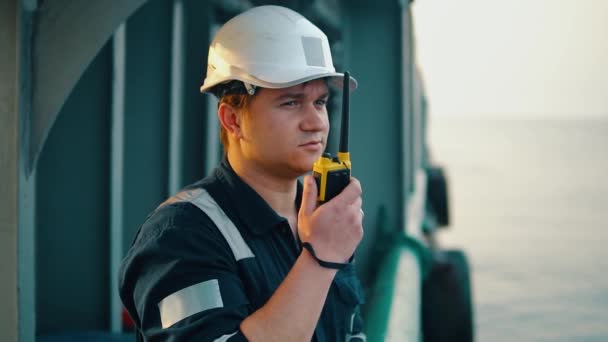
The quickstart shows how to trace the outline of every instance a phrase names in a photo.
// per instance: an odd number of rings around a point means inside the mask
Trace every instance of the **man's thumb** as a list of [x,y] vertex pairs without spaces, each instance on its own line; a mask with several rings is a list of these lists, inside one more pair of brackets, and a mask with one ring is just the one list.
[[310,216],[315,209],[317,204],[317,189],[316,184],[313,177],[309,175],[304,177],[303,195],[302,196],[301,210],[303,210],[303,213]]

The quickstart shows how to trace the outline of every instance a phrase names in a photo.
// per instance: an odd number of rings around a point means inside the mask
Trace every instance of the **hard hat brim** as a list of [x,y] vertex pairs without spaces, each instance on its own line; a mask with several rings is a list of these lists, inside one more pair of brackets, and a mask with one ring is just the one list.
[[[341,89],[343,88],[343,83],[344,73],[330,73],[314,74],[288,82],[277,83],[265,81],[260,79],[249,76],[250,77],[230,77],[225,79],[221,79],[210,82],[206,79],[204,84],[200,88],[200,93],[209,92],[214,87],[220,84],[234,80],[240,81],[260,87],[264,88],[277,89],[286,88],[316,79],[329,78],[330,84]],[[350,78],[349,87],[351,92],[355,90],[358,86],[356,79],[351,76]]]

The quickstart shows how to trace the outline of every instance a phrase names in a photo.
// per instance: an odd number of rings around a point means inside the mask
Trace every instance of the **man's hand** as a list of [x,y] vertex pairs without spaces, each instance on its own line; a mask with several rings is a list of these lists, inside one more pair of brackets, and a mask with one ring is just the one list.
[[352,177],[349,184],[341,193],[322,205],[317,207],[317,187],[312,176],[306,176],[304,182],[302,202],[298,217],[298,233],[301,241],[310,243],[313,247],[318,258],[324,261],[342,263],[347,262],[362,239],[363,235],[362,221],[363,213],[361,209],[362,201],[361,196],[362,192],[360,182]]

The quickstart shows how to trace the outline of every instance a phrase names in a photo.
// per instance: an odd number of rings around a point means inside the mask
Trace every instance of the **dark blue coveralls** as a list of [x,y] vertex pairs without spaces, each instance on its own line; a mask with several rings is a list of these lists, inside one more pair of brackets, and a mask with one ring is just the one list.
[[[279,215],[249,186],[234,172],[225,158],[210,176],[190,186],[158,207],[139,229],[121,266],[119,283],[121,299],[136,325],[139,339],[149,341],[247,341],[238,327],[243,320],[265,304],[288,274],[301,251],[300,244],[294,237],[287,220]],[[313,337],[313,341],[363,341],[349,336],[361,336],[362,324],[358,306],[363,302],[362,290],[353,265],[350,264],[335,275]],[[302,187],[299,181],[295,207],[300,208]]]

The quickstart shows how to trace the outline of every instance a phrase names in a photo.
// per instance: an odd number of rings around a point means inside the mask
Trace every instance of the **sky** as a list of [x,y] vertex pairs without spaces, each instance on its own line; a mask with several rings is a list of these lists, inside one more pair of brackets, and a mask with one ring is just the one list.
[[414,19],[418,64],[422,72],[429,101],[431,116],[458,116],[524,118],[574,118],[579,117],[608,118],[608,0],[462,0],[456,1],[434,0],[414,1]]

